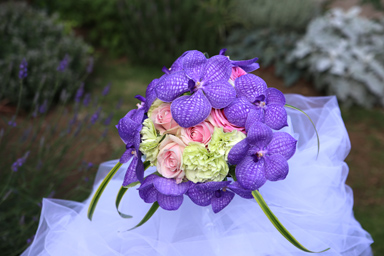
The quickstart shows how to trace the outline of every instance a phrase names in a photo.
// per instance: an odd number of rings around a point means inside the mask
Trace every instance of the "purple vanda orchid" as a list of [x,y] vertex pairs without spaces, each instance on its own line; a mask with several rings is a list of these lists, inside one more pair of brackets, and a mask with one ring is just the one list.
[[[161,100],[167,102],[172,102],[171,108],[172,116],[177,123],[182,127],[186,128],[194,126],[198,124],[207,118],[212,108],[220,109],[229,105],[236,98],[236,92],[232,85],[228,82],[231,74],[231,65],[228,58],[221,55],[217,55],[207,59],[204,54],[198,51],[189,51],[174,65],[180,70],[180,62],[183,61],[183,70],[177,71],[173,71],[166,75],[161,78],[156,88],[157,97]],[[189,91],[190,95],[181,95]]]
[[287,113],[284,107],[286,101],[282,92],[274,88],[267,88],[267,85],[264,80],[257,76],[252,74],[247,74],[240,77],[235,80],[235,86],[237,97],[231,104],[224,109],[224,112],[229,122],[241,127],[244,127],[248,117],[248,116],[252,109],[258,113],[252,116],[254,118],[253,122],[258,121],[264,123],[273,129],[278,130],[287,125]]
[[138,189],[140,197],[147,203],[153,203],[157,201],[160,207],[166,210],[171,210],[169,211],[177,210],[181,205],[183,201],[183,195],[187,192],[190,187],[192,183],[190,181],[177,184],[176,183],[175,179],[169,179],[158,176],[156,174],[152,174],[147,176]]
[[267,180],[274,181],[285,179],[288,173],[289,169],[287,161],[292,157],[295,152],[297,142],[290,134],[283,132],[277,132],[273,133],[271,129],[266,125],[260,122],[255,122],[249,127],[246,138],[235,145],[228,154],[228,162],[232,165],[236,165],[235,173],[239,183],[244,189],[251,190],[258,190]]
[[211,205],[214,213],[218,213],[223,209],[231,202],[235,195],[235,193],[244,198],[249,199],[253,198],[251,192],[243,188],[237,182],[225,181],[220,182],[208,182],[204,183],[192,184],[190,188],[187,193],[190,199],[196,204],[200,206],[206,206]]
[[[256,70],[260,67],[259,63],[255,62],[259,59],[257,57],[252,59],[246,60],[238,60],[236,61],[230,60],[232,67],[239,67],[248,73]],[[227,49],[225,48],[224,48],[220,50],[219,55],[225,55],[225,53]]]

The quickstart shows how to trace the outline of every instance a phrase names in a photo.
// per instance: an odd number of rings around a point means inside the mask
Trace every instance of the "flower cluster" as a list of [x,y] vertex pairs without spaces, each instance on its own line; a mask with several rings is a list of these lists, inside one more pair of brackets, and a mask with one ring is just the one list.
[[[140,181],[139,194],[146,203],[157,202],[164,210],[178,210],[186,194],[196,204],[202,206],[211,205],[214,212],[218,212],[228,205],[236,194],[244,198],[253,198],[251,192],[260,188],[267,180],[275,181],[284,179],[288,173],[288,161],[296,151],[296,141],[289,133],[275,131],[287,126],[287,114],[284,108],[286,97],[276,88],[268,88],[264,80],[250,73],[259,67],[255,59],[240,61],[234,61],[224,55],[225,50],[220,51],[219,55],[208,58],[202,53],[196,50],[184,52],[169,68],[163,68],[164,75],[150,83],[146,91],[146,97],[136,96],[141,102],[136,109],[130,111],[116,126],[121,138],[126,145],[126,150],[119,161],[123,164],[132,159],[125,175],[123,186]],[[146,161],[157,168],[157,172],[144,178],[143,154]]]

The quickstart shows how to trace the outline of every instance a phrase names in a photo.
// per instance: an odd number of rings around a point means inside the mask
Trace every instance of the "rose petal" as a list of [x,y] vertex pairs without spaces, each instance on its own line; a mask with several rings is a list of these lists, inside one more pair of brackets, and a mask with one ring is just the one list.
[[251,109],[249,113],[245,124],[245,128],[247,132],[252,125],[252,124],[256,122],[260,122],[264,123],[265,120],[264,115],[264,110],[261,108],[257,108],[255,109]]
[[133,182],[139,181],[138,180],[136,173],[136,167],[138,162],[138,158],[136,157],[134,157],[127,169],[124,179],[123,184],[123,186],[127,186]]
[[198,184],[195,186],[198,190],[203,191],[212,191],[210,192],[216,191],[225,187],[231,183],[231,181],[223,181],[221,182],[207,182],[199,184]]
[[235,80],[235,87],[237,94],[238,97],[243,97],[247,99],[251,103],[255,102],[258,97],[266,94],[267,85],[264,80],[257,76],[252,74],[247,74],[240,77]]
[[288,125],[287,120],[287,113],[284,107],[279,105],[268,105],[265,109],[265,124],[272,128],[273,129],[278,130]]
[[184,56],[183,61],[183,66],[185,73],[189,78],[194,80],[195,82],[200,81],[201,81],[203,70],[208,60],[202,52],[195,50],[191,50],[193,51],[190,51]]
[[266,181],[265,173],[264,160],[265,159],[260,159],[259,161],[255,162],[253,157],[252,156],[248,156],[244,158],[242,162],[237,165],[235,170],[236,176],[240,185],[245,189],[248,190],[256,190],[260,188]]
[[253,199],[253,196],[250,190],[248,190],[244,189],[237,181],[235,182],[234,182],[229,185],[228,184],[228,188],[234,192],[238,195],[244,198],[249,199]]
[[208,100],[204,95],[200,89],[197,92],[190,96],[188,95],[182,96],[173,101],[171,105],[171,112],[174,119],[180,126],[186,128],[194,126],[198,124],[207,118],[210,113],[211,109],[211,105]]
[[286,102],[286,100],[284,94],[279,90],[275,88],[268,88],[266,91],[266,104],[274,104],[284,106]]
[[230,163],[232,165],[236,165],[240,163],[244,158],[249,149],[249,147],[248,143],[246,139],[243,139],[243,140],[234,145],[230,151],[229,150],[228,159],[228,163]]
[[251,109],[256,109],[256,107],[245,99],[243,98],[236,98],[232,103],[225,108],[224,109],[224,113],[228,121],[233,124],[240,127],[245,127],[245,124],[249,113]]
[[208,83],[210,84],[221,80],[228,81],[231,75],[232,71],[232,67],[229,60],[226,56],[218,55],[212,57],[207,61],[203,71],[202,81],[204,81],[204,83]]
[[207,206],[211,204],[211,200],[213,196],[214,193],[211,191],[204,191],[200,190],[195,187],[190,189],[189,189],[187,193],[186,193],[191,200],[196,204],[200,206]]
[[179,71],[166,76],[160,80],[157,86],[156,87],[156,91],[157,97],[161,100],[165,102],[170,102],[182,94],[189,91],[188,84],[189,79],[188,78],[183,71]]
[[232,200],[235,194],[233,192],[229,191],[217,191],[213,197],[212,198],[211,202],[214,213],[218,213],[219,212],[229,204]]
[[269,154],[279,154],[283,156],[286,160],[290,159],[294,154],[296,150],[296,148],[297,140],[295,139],[289,134],[285,132],[275,132],[273,135],[272,139],[267,148]]
[[206,97],[207,97],[213,108],[219,109],[227,107],[236,97],[236,91],[228,81],[221,81],[213,83],[212,83],[208,85],[203,88]]
[[265,156],[265,176],[268,180],[273,181],[281,180],[285,179],[288,173],[289,169],[289,168],[288,164],[286,160],[282,155],[276,154],[275,155]]
[[173,210],[177,210],[181,205],[183,201],[183,197],[182,195],[178,196],[170,196],[159,193],[157,197],[157,201],[158,201],[160,207],[166,210],[173,211]]
[[254,122],[250,127],[248,131],[246,141],[250,144],[261,149],[269,144],[273,136],[273,133],[270,127],[260,122]]
[[161,194],[173,196],[178,196],[184,194],[189,188],[191,184],[190,182],[184,182],[177,184],[176,183],[175,179],[171,179],[159,177],[153,181],[154,188],[155,187]]

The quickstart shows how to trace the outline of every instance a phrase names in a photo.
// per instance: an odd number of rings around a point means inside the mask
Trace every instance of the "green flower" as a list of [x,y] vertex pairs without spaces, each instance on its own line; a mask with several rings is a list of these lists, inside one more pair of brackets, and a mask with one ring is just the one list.
[[226,133],[224,132],[222,127],[215,127],[214,130],[211,140],[208,145],[208,148],[212,153],[224,156],[225,161],[227,161],[228,154],[232,147],[239,142],[245,138],[246,138],[246,135],[241,132],[237,130],[233,130],[232,132],[228,132]]
[[142,141],[140,145],[140,151],[146,156],[146,160],[150,161],[152,166],[156,164],[157,157],[159,150],[159,143],[162,138],[162,136],[158,136],[157,132],[153,123],[151,119],[147,118],[148,119],[145,119],[143,123],[143,127],[140,133],[141,133],[142,137]]
[[199,182],[214,181],[221,181],[227,176],[229,169],[223,155],[220,155],[210,152],[206,149],[204,144],[196,142],[190,142],[187,147],[184,148],[183,157],[184,169],[187,179],[195,183]]

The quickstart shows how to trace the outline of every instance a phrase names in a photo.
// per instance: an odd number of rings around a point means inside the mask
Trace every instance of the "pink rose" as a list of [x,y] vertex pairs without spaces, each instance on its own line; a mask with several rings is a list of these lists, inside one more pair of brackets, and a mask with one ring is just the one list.
[[181,133],[180,135],[182,140],[188,145],[189,142],[198,142],[202,143],[206,145],[210,142],[212,134],[213,134],[214,128],[211,123],[207,122],[208,121],[204,121],[199,124],[195,126],[187,128],[181,128]]
[[218,127],[223,127],[223,131],[226,132],[230,132],[234,130],[234,129],[246,134],[245,129],[245,127],[240,127],[233,124],[229,122],[226,118],[224,114],[224,110],[222,109],[215,109],[213,108],[210,114],[207,119],[213,126]]
[[237,78],[243,75],[247,74],[247,72],[246,72],[242,69],[239,67],[232,67],[232,72],[230,78],[231,81],[234,82],[236,78]]
[[159,131],[161,135],[165,133],[174,134],[176,134],[178,130],[179,126],[176,122],[172,117],[171,111],[170,108],[171,104],[169,103],[162,103],[160,106],[153,110],[150,117],[149,118],[153,121],[155,128]]
[[184,171],[182,170],[183,162],[183,152],[186,145],[180,139],[173,135],[167,135],[161,143],[159,147],[159,153],[157,157],[157,170],[163,177],[168,178],[175,178],[177,184],[181,183],[185,175]]

